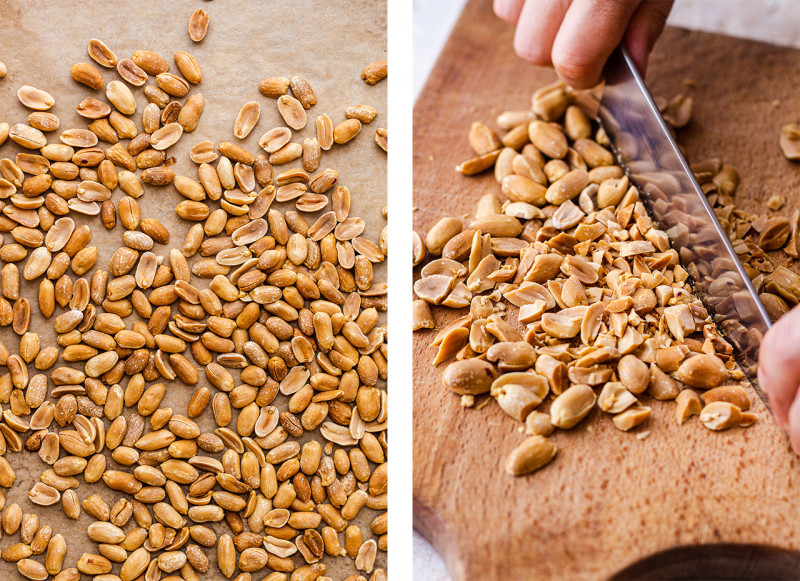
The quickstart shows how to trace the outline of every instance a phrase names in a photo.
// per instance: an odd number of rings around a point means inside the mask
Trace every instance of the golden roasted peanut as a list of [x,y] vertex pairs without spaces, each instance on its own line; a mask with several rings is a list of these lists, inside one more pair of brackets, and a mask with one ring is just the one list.
[[186,200],[177,205],[175,210],[178,216],[186,220],[198,221],[206,219],[210,213],[208,206],[202,203]]
[[[210,141],[204,141],[193,146],[190,151],[190,156],[193,162],[200,164],[210,163],[216,160],[218,156],[214,150],[214,144]],[[180,123],[180,116],[179,114],[178,122]],[[186,127],[184,125],[184,131],[186,131]]]
[[357,119],[363,123],[368,124],[376,117],[378,113],[377,109],[368,105],[354,105],[346,108],[345,113],[345,118],[353,118]]
[[542,87],[535,92],[532,99],[532,109],[539,117],[548,121],[554,121],[560,118],[564,113],[567,107],[568,102],[564,84],[558,80],[558,82]]
[[469,224],[469,228],[494,237],[517,237],[522,231],[523,226],[515,217],[499,214],[495,214],[473,219]]
[[333,146],[333,125],[330,117],[326,114],[322,114],[316,118],[315,124],[316,128],[317,140],[321,149],[327,151]]
[[152,133],[158,129],[161,124],[161,111],[155,103],[148,103],[142,112],[142,127],[146,133]]
[[792,123],[783,126],[780,133],[779,144],[781,151],[786,159],[792,160],[796,160],[800,159],[800,127],[796,124]]
[[[425,301],[419,300],[414,300],[412,306],[412,327],[414,331],[424,328],[431,329],[435,328],[435,321],[429,306]],[[331,336],[329,341],[333,342],[333,337]],[[319,332],[317,332],[318,338],[319,343]]]
[[579,138],[574,142],[574,147],[589,168],[593,168],[613,165],[615,161],[613,154],[601,145],[591,139]]
[[165,72],[169,70],[169,65],[165,58],[154,52],[145,50],[138,50],[133,53],[131,59],[135,64],[143,69],[148,75],[157,75]]
[[47,139],[41,131],[27,125],[21,124],[14,124],[9,130],[8,136],[17,144],[28,149],[41,149],[47,145]]
[[[55,114],[44,112],[35,112],[29,114],[28,121],[31,126],[39,130],[48,132],[57,130],[60,124],[59,118]],[[62,179],[72,179],[70,176],[59,178]]]
[[[518,151],[528,144],[530,140],[526,124],[515,127],[501,138],[501,146],[509,148]],[[517,172],[514,162],[521,165],[522,161],[530,161],[524,156],[520,155],[515,157],[512,163],[512,169]]]
[[278,98],[285,94],[290,85],[290,79],[283,77],[275,77],[271,78],[267,78],[261,81],[258,86],[259,91],[266,97],[273,98]]
[[622,199],[628,190],[629,184],[627,176],[622,176],[618,178],[610,177],[601,182],[597,194],[597,204],[600,209],[617,205]]
[[641,424],[650,416],[651,408],[644,406],[635,406],[629,408],[621,413],[614,416],[612,419],[614,426],[622,431],[627,431]]
[[37,581],[44,581],[49,575],[44,565],[32,559],[25,558],[17,561],[17,567],[20,574],[27,579]]
[[514,372],[502,375],[493,382],[491,392],[502,409],[509,415],[519,421],[525,421],[527,417],[543,400],[549,390],[547,381],[544,377],[531,373]]
[[573,427],[586,417],[591,410],[597,398],[594,392],[589,386],[582,384],[574,384],[559,395],[553,402],[550,409],[551,419],[554,426],[564,429],[568,429]]
[[671,126],[677,129],[685,127],[689,122],[691,117],[693,102],[692,98],[681,94],[677,94],[661,109],[665,120]]
[[621,358],[617,367],[617,373],[620,381],[630,393],[637,395],[643,393],[647,388],[650,381],[650,372],[646,363],[642,361],[634,355],[630,354]]
[[494,166],[500,155],[501,151],[500,149],[493,151],[465,161],[456,166],[456,171],[467,176],[475,175],[484,171]]
[[177,123],[182,127],[184,132],[191,132],[195,130],[203,113],[204,107],[204,99],[202,94],[196,93],[187,98],[177,117]]
[[544,121],[540,121],[536,120],[531,122],[529,126],[529,132],[530,140],[537,149],[549,157],[555,159],[561,159],[567,154],[568,146],[565,135],[555,127]]
[[617,414],[622,412],[637,402],[636,397],[619,382],[607,382],[604,386],[598,398],[598,405],[603,411],[613,414]]
[[648,389],[648,393],[656,399],[663,400],[668,400],[675,399],[680,392],[680,388],[678,384],[673,378],[666,374],[655,364],[651,364],[650,369],[650,383]]
[[476,395],[489,392],[494,381],[498,374],[496,368],[490,363],[476,359],[452,362],[445,370],[442,376],[442,380],[445,386],[462,395]]
[[768,219],[761,232],[759,238],[758,243],[761,248],[765,250],[775,250],[783,247],[791,231],[791,225],[788,219],[784,217],[773,217]]
[[383,151],[388,152],[388,130],[385,128],[377,128],[375,135],[375,142]]
[[527,417],[525,421],[526,427],[525,433],[529,435],[538,435],[546,437],[553,433],[555,428],[551,422],[550,414],[537,411],[532,411]]
[[101,555],[87,553],[83,553],[77,563],[77,569],[82,573],[89,575],[100,575],[110,573],[112,569],[112,565],[111,561]]
[[115,55],[105,43],[97,39],[93,39],[89,41],[88,50],[88,54],[97,63],[107,68],[112,68],[116,66],[119,61]]
[[229,578],[232,576],[236,566],[236,555],[235,550],[231,536],[227,534],[224,534],[219,537],[217,545],[217,560],[220,570],[225,577]]
[[704,392],[701,396],[703,403],[707,405],[716,401],[724,401],[736,405],[742,411],[747,411],[751,404],[750,399],[745,389],[738,385],[727,385],[716,387]]
[[263,134],[259,141],[259,145],[268,153],[273,153],[279,150],[291,140],[292,133],[290,129],[286,127],[276,127]]
[[361,77],[367,84],[374,85],[387,77],[388,71],[387,61],[377,61],[369,64],[362,70]]
[[302,156],[302,145],[295,143],[288,143],[277,151],[269,156],[268,160],[271,165],[282,165],[290,162]]
[[738,425],[742,419],[742,412],[738,407],[731,403],[724,401],[715,401],[706,405],[700,413],[700,420],[706,428],[716,431],[720,431]]
[[546,194],[549,190],[542,185],[526,177],[511,174],[502,179],[502,190],[511,202],[523,202],[537,206],[543,206],[550,200],[546,198]]
[[548,334],[555,338],[566,339],[574,337],[579,334],[587,307],[583,306],[576,306],[565,309],[556,313],[545,313],[541,318],[542,329]]
[[210,20],[209,15],[204,10],[197,8],[192,14],[189,19],[188,28],[189,36],[193,42],[199,42],[203,40],[207,32]]
[[536,353],[534,347],[530,344],[524,341],[518,341],[514,342],[506,341],[493,344],[486,352],[487,360],[496,364],[500,370],[504,372],[511,371],[521,371],[532,368],[536,360]]
[[533,472],[547,465],[555,456],[557,452],[557,447],[551,442],[544,437],[539,435],[535,435],[525,439],[517,448],[510,453],[505,462],[505,467],[507,472],[512,475],[519,476]]
[[709,389],[720,385],[729,375],[728,371],[724,364],[716,355],[698,354],[687,359],[680,365],[675,373],[677,379],[689,386],[704,389]]
[[468,140],[470,145],[477,155],[480,156],[489,153],[502,147],[501,141],[495,132],[488,126],[480,122],[472,122],[468,136]]
[[196,85],[202,81],[202,74],[200,66],[195,57],[185,51],[179,51],[174,54],[174,60],[181,73],[188,82]]
[[0,457],[0,486],[6,488],[10,488],[15,481],[16,475],[14,471],[6,459]]
[[295,76],[290,81],[289,85],[295,98],[303,105],[304,109],[308,109],[317,102],[316,96],[310,84],[306,80],[299,76]]
[[739,423],[739,427],[746,428],[751,426],[758,421],[758,417],[755,413],[747,412],[743,412]]
[[554,204],[560,204],[576,197],[588,185],[589,181],[588,173],[584,170],[577,169],[569,172],[559,179],[554,182],[547,188],[545,196],[547,202]]
[[234,134],[237,138],[242,139],[246,138],[258,122],[260,115],[260,107],[257,101],[251,101],[243,105],[235,121],[234,128]]
[[697,393],[690,389],[683,389],[676,398],[676,417],[679,424],[682,424],[694,415],[699,415],[702,409],[702,403]]
[[122,59],[117,65],[117,70],[120,75],[125,81],[134,86],[142,86],[147,82],[148,76],[146,72],[137,65],[131,59]]
[[348,119],[335,127],[333,131],[333,138],[335,143],[340,144],[346,143],[354,138],[360,132],[362,125],[358,119]]
[[165,108],[170,101],[169,95],[154,85],[147,85],[144,89],[144,94],[148,102],[156,104],[161,108]]
[[160,151],[167,149],[178,142],[183,132],[183,126],[176,122],[164,126],[153,133],[150,139],[150,146],[154,149]]
[[55,103],[54,98],[47,92],[28,85],[22,85],[17,92],[17,96],[20,102],[26,107],[39,111],[49,110]]
[[287,125],[294,130],[301,130],[306,124],[306,114],[303,106],[301,102],[295,98],[285,94],[278,97],[278,110]]
[[452,238],[461,233],[463,226],[460,219],[452,217],[446,217],[439,220],[428,232],[425,242],[426,249],[433,255],[441,255],[445,246]]
[[132,115],[136,110],[136,102],[133,95],[126,85],[119,81],[110,81],[106,88],[106,97],[122,115]]
[[224,156],[228,158],[233,162],[241,163],[247,165],[252,165],[255,161],[255,157],[250,153],[239,146],[231,142],[221,142],[218,146],[220,153]]
[[182,98],[189,92],[189,83],[182,78],[167,72],[163,72],[156,75],[156,82],[159,88],[168,94],[175,97]]

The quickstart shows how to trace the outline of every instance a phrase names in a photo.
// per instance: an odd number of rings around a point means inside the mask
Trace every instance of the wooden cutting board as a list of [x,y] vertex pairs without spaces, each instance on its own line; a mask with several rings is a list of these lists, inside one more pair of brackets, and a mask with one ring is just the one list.
[[[552,438],[560,449],[553,464],[529,477],[511,478],[502,469],[503,458],[524,438],[517,424],[492,403],[480,411],[462,408],[458,397],[440,385],[442,367],[433,368],[432,331],[414,334],[414,527],[430,540],[446,562],[454,580],[594,579],[757,578],[798,578],[800,570],[800,463],[766,408],[753,393],[756,426],[713,434],[695,419],[680,427],[674,419],[674,404],[650,401],[654,415],[640,431],[652,432],[644,439],[614,429],[609,417],[594,412],[575,430],[557,432]],[[786,216],[800,205],[800,167],[783,159],[777,145],[780,126],[800,118],[799,51],[709,34],[667,29],[651,60],[648,81],[654,94],[669,97],[681,91],[695,95],[695,118],[679,138],[693,161],[717,156],[739,169],[743,177],[737,202],[748,211],[768,212],[764,203],[773,193],[787,197]],[[529,108],[532,91],[555,78],[552,71],[530,67],[517,59],[512,50],[512,28],[493,17],[490,0],[473,0],[468,4],[415,107],[414,178],[415,229],[422,233],[443,215],[468,216],[481,194],[498,188],[491,174],[469,179],[454,172],[454,165],[472,155],[465,136],[473,119],[493,123],[502,110]],[[440,308],[434,312],[439,327],[464,313]]]

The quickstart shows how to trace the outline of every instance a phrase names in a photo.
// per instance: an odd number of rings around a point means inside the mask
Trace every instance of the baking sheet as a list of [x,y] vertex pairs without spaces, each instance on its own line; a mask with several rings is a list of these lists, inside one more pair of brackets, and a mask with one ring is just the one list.
[[[374,144],[375,128],[387,126],[386,81],[370,87],[359,78],[362,68],[370,62],[386,59],[386,3],[369,0],[333,3],[297,0],[287,4],[231,0],[172,2],[166,0],[62,1],[4,1],[0,21],[0,58],[8,67],[8,76],[0,81],[0,122],[26,123],[29,112],[16,98],[16,90],[25,83],[50,92],[57,102],[51,111],[61,119],[61,127],[47,138],[53,144],[64,129],[87,127],[87,120],[77,114],[74,107],[88,95],[105,101],[105,89],[94,91],[71,80],[69,67],[78,62],[92,62],[85,51],[91,37],[103,40],[123,60],[139,49],[155,50],[170,62],[170,72],[178,72],[171,56],[178,50],[187,50],[198,59],[203,72],[202,84],[190,87],[189,95],[200,92],[205,98],[205,109],[197,129],[166,152],[177,158],[175,173],[196,178],[196,165],[188,158],[189,147],[204,140],[236,142],[257,155],[259,138],[266,130],[283,125],[274,100],[261,96],[256,86],[265,77],[301,75],[313,85],[318,104],[307,111],[309,124],[292,138],[294,142],[315,135],[315,117],[326,112],[336,124],[344,120],[344,109],[351,104],[369,104],[380,113],[352,142],[323,153],[320,170],[330,166],[339,172],[339,183],[348,187],[352,195],[351,216],[362,216],[367,225],[364,235],[375,242],[386,222],[380,212],[386,202],[386,154]],[[14,487],[6,491],[6,506],[15,502],[68,539],[64,568],[73,567],[83,552],[98,552],[84,532],[93,519],[83,512],[78,522],[65,518],[59,505],[40,508],[29,501],[26,493],[48,467],[36,454],[7,452],[6,456],[18,475]],[[170,248],[180,247],[191,224],[177,218],[173,207],[183,199],[171,186],[161,188],[149,187],[138,201],[143,217],[156,217],[170,229],[170,245],[156,245],[153,252],[166,258]],[[121,243],[122,225],[106,232],[98,217],[82,218],[72,212],[76,224],[92,224],[92,244],[100,249],[97,267],[107,270],[108,258]],[[245,141],[233,137],[233,123],[241,106],[252,99],[261,105],[261,119]],[[42,347],[56,344],[51,322],[61,309],[45,324],[35,305],[39,280],[22,283],[22,294],[31,301],[35,315],[31,327],[41,335]],[[184,415],[190,394],[206,383],[203,372],[196,388],[177,382],[170,383],[162,405]],[[191,12],[200,7],[210,14],[209,34],[198,44],[188,38],[187,25]],[[97,492],[111,505],[123,495],[100,484],[87,485],[82,481],[77,491],[80,501]],[[328,574],[338,580],[356,572],[352,560],[325,557]],[[11,352],[18,352],[18,338],[8,326],[0,329],[0,338]],[[372,537],[368,525],[378,513],[364,508],[358,521],[366,540]],[[138,110],[132,117],[141,129],[141,112],[147,103],[140,88],[133,88]],[[0,149],[0,157],[14,158],[21,149],[9,139]],[[216,427],[209,408],[196,420],[205,432]],[[213,548],[205,550],[212,563],[206,578],[220,577]],[[115,70],[98,67],[107,82],[120,79]],[[0,561],[0,574],[10,572],[17,577],[16,565]],[[16,534],[0,540],[0,551],[20,538]],[[385,281],[385,264],[375,270],[375,281]],[[299,160],[276,168],[276,173],[300,165]],[[386,554],[379,551],[376,567],[385,567]],[[192,277],[192,283],[204,288],[208,281]],[[111,194],[115,204],[124,194],[118,189]],[[214,526],[218,533],[229,532],[223,522]],[[275,404],[285,409],[286,398],[279,395]],[[267,569],[254,573],[254,579],[267,575]],[[127,319],[128,329],[136,318],[135,314]],[[116,465],[107,453],[109,469]],[[292,209],[288,203],[276,207]]]

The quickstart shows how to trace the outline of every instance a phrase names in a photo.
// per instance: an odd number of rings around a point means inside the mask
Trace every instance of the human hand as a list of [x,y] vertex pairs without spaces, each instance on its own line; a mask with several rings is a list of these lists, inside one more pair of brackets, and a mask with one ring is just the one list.
[[498,17],[516,25],[514,47],[520,57],[537,66],[553,66],[561,79],[567,84],[579,89],[590,88],[600,82],[604,64],[611,53],[623,39],[639,71],[644,75],[649,54],[655,42],[660,35],[674,0],[494,0],[494,10]]
[[794,451],[800,454],[800,396],[798,392],[800,385],[800,307],[795,307],[777,321],[763,338],[759,353],[758,379],[763,389],[768,393],[771,408],[781,426],[788,431]]

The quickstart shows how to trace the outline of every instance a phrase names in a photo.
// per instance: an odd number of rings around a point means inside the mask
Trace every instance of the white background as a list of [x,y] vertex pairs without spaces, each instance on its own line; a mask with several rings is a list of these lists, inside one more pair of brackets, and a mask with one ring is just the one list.
[[[721,33],[779,44],[800,47],[800,4],[795,0],[676,0],[668,24],[687,28]],[[464,5],[466,0],[414,0],[413,9],[414,62],[413,75],[413,99],[417,98]],[[415,581],[450,581],[443,563],[430,545],[415,531],[413,541],[413,569]]]

